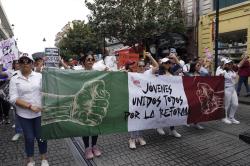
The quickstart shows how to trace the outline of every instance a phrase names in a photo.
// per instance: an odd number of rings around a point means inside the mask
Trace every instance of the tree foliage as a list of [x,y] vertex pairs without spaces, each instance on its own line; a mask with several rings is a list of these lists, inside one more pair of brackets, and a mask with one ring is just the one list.
[[102,44],[97,35],[93,30],[90,25],[91,24],[85,24],[85,22],[83,21],[73,21],[67,30],[64,36],[60,41],[58,45],[59,49],[60,47],[61,54],[62,56],[67,57],[71,57],[74,55],[78,55],[78,56],[82,53],[86,53],[90,51],[97,52],[99,52],[100,49]]
[[125,44],[132,45],[136,43],[140,43],[145,41],[145,39],[154,39],[158,35],[168,32],[177,32],[181,33],[185,31],[184,20],[183,14],[181,8],[181,3],[177,0],[94,0],[94,2],[87,0],[85,0],[85,4],[91,12],[91,15],[89,15],[89,19],[90,23],[98,34],[104,35],[109,38],[114,37],[116,38]]

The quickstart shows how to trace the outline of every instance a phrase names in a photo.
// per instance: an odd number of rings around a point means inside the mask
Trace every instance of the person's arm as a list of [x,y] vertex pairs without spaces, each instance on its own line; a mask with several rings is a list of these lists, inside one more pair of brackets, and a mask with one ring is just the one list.
[[70,69],[70,66],[67,65],[61,57],[60,55],[59,58],[60,62],[65,69]]
[[243,67],[246,60],[248,60],[248,56],[246,54],[239,63],[238,65],[238,69],[239,68]]
[[155,72],[159,70],[159,64],[157,62],[148,51],[147,53],[146,51],[145,56],[149,58],[152,63],[153,69],[152,67],[152,72],[154,75]]
[[24,100],[20,99],[19,98],[19,97],[15,81],[15,78],[12,78],[10,81],[9,89],[10,103],[14,104],[22,108],[27,109],[28,109],[33,112],[41,112],[41,108],[40,108],[36,106],[31,105],[30,103]]
[[181,65],[176,55],[177,54],[171,53],[170,52],[169,59],[173,59],[174,63],[180,66],[181,66]]

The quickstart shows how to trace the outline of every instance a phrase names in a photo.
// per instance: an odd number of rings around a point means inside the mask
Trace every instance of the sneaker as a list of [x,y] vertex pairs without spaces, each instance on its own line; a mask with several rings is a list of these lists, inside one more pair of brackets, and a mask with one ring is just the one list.
[[42,160],[41,165],[42,166],[49,166],[49,164],[47,160]]
[[240,122],[234,118],[232,118],[230,119],[231,123],[236,124],[240,124]]
[[85,151],[85,157],[88,161],[89,160],[94,158],[94,153],[93,155],[92,148],[90,147],[88,148],[86,148]]
[[165,130],[164,132],[163,128],[158,128],[156,129],[159,134],[161,135],[165,135]]
[[35,162],[33,161],[31,162],[30,162],[26,165],[29,166],[35,166]]
[[14,125],[13,123],[12,128],[15,128],[15,124]]
[[232,124],[232,122],[227,118],[223,118],[222,121],[223,122],[227,124]]
[[49,166],[49,164],[47,160],[42,160],[41,162],[41,166]]
[[180,138],[182,136],[175,130],[170,130],[170,135],[171,135],[177,138]]
[[94,156],[99,157],[101,154],[101,152],[99,148],[95,145],[94,147],[93,145],[92,151],[94,155]]
[[11,140],[14,141],[16,141],[20,138],[21,134],[18,133],[14,135]]
[[199,124],[195,124],[195,127],[200,130],[203,130],[205,128]]
[[141,146],[142,146],[146,145],[146,141],[141,137],[137,138],[137,140]]
[[135,139],[129,139],[129,148],[132,149],[136,149]]
[[189,124],[185,124],[186,127],[191,127],[191,125]]

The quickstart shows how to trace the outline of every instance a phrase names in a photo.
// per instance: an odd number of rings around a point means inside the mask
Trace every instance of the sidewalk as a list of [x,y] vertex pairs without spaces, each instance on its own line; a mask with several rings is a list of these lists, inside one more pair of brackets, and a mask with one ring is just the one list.
[[[245,143],[238,138],[239,134],[250,129],[250,106],[241,104],[235,118],[241,121],[241,125],[227,125],[219,121],[215,121],[202,124],[205,128],[204,130],[198,130],[192,127],[180,126],[176,130],[182,134],[182,138],[175,138],[169,135],[161,136],[158,135],[155,130],[151,130],[143,131],[143,135],[148,144],[144,147],[138,146],[136,150],[130,150],[128,146],[129,133],[124,133],[105,135],[100,136],[98,140],[98,144],[101,148],[103,152],[102,156],[93,160],[88,161],[82,157],[84,154],[84,147],[80,138],[53,140],[48,140],[48,157],[51,166],[128,166],[155,166],[206,166],[211,165],[216,166],[227,165],[250,165],[250,145]],[[10,125],[2,125],[0,128],[0,166],[21,166],[25,164],[25,154],[23,150],[23,137],[17,142],[12,142],[11,137],[13,136],[14,132]],[[36,157],[37,165],[40,165],[37,149],[38,149],[36,144]],[[167,132],[168,128],[165,129]]]
[[[7,125],[0,125],[0,166],[26,166],[25,164],[25,160],[26,156],[24,152],[24,143],[23,136],[16,142],[12,142],[11,139],[14,134],[14,129],[10,127],[13,125],[11,124]],[[56,140],[48,141],[48,155],[49,161],[51,166],[76,166],[75,161],[73,156],[71,152],[64,139],[60,139],[62,140]],[[38,155],[38,150],[37,143],[35,143],[35,155],[36,165],[40,165],[40,159]]]

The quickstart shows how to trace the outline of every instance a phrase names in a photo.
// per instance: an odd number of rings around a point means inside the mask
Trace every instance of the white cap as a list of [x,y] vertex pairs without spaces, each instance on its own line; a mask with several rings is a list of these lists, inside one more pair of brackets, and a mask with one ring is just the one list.
[[232,62],[232,60],[230,59],[225,59],[224,62],[224,64],[227,64]]
[[170,61],[170,59],[168,58],[163,58],[162,60],[161,58],[161,63],[164,63]]
[[32,56],[33,55],[31,55],[27,53],[22,53],[19,58],[19,59],[25,57],[26,57],[34,62],[34,60]]
[[222,59],[221,57],[221,62],[226,63],[224,62],[228,59],[224,57]]

